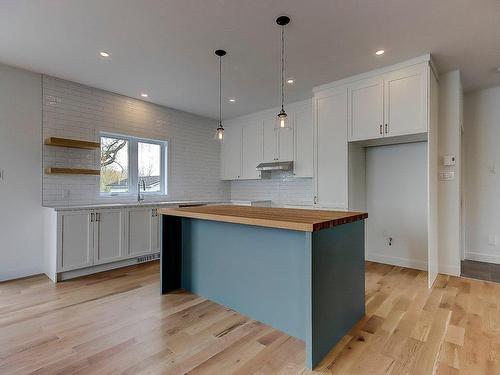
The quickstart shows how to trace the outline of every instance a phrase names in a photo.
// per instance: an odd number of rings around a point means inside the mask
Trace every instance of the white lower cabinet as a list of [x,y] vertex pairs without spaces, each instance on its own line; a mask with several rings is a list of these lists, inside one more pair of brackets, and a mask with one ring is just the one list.
[[158,217],[156,208],[136,208],[127,210],[128,248],[127,256],[138,256],[147,254],[152,252],[159,248],[159,217]]
[[152,207],[120,208],[85,210],[59,211],[57,215],[57,263],[56,272],[65,272],[123,260],[139,256],[158,252],[160,248],[160,225],[161,221],[156,208]]
[[94,240],[93,221],[96,214],[90,210],[83,210],[81,211],[72,211],[59,213],[58,218],[58,248],[57,271],[62,272],[90,266],[93,264],[93,254]]
[[95,213],[94,236],[94,264],[101,264],[119,260],[125,258],[124,235],[124,231],[125,227],[124,222],[124,212],[120,209],[111,209],[107,210],[100,210]]

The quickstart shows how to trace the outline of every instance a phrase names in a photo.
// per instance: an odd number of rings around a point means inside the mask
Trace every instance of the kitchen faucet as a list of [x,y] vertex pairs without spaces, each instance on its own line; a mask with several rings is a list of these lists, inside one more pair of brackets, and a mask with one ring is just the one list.
[[140,179],[140,181],[138,183],[138,190],[137,201],[139,202],[144,201],[144,197],[145,196],[141,195],[141,185],[144,192],[146,191],[146,188],[144,179]]

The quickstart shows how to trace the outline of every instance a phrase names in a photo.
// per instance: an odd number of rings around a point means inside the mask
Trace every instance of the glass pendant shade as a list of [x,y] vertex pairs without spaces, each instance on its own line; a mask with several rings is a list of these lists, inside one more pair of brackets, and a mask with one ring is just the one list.
[[224,129],[221,122],[219,125],[216,130],[216,139],[220,141],[223,141],[224,137]]
[[285,111],[283,109],[277,116],[277,128],[282,129],[288,129],[290,128],[289,124],[289,120],[287,115]]

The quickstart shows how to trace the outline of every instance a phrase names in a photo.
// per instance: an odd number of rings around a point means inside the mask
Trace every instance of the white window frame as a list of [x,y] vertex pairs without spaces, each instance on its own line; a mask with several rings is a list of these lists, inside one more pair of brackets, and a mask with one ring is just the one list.
[[138,192],[139,177],[138,176],[138,143],[146,143],[160,145],[160,191],[156,192],[148,192],[141,191],[141,194],[148,196],[157,196],[162,195],[167,196],[168,192],[168,176],[169,172],[168,163],[168,140],[159,140],[135,137],[118,134],[101,132],[99,139],[100,142],[101,137],[105,137],[125,140],[128,141],[128,192],[124,193],[112,193],[102,192],[99,184],[99,192],[101,197],[130,196],[137,196]]

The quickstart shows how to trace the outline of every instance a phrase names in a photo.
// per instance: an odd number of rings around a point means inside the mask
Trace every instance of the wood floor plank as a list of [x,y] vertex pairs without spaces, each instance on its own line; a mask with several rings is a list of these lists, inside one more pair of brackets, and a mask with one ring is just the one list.
[[366,316],[332,350],[313,372],[304,368],[305,346],[302,341],[203,298],[181,290],[164,296],[159,293],[159,266],[157,261],[54,284],[42,275],[0,283],[0,374],[187,374],[350,374],[463,374],[500,374],[500,284],[470,279],[439,275],[432,289],[426,288],[427,274],[421,271],[366,262]]

